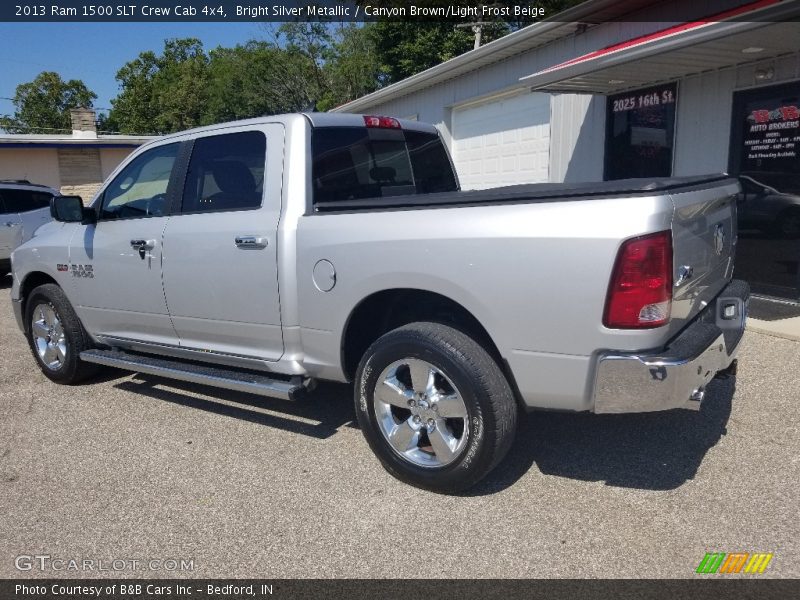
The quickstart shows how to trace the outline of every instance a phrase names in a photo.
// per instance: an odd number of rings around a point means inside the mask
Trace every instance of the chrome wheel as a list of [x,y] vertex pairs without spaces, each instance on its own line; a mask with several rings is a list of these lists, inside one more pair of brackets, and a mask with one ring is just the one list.
[[53,371],[59,370],[65,362],[68,349],[62,321],[52,305],[43,303],[36,306],[32,312],[31,323],[31,332],[34,345],[39,358],[44,366]]
[[423,360],[408,358],[394,362],[384,369],[377,381],[374,393],[374,410],[379,429],[391,448],[401,457],[418,467],[442,467],[455,461],[465,448],[469,432],[467,408],[462,396],[449,378],[438,368]]

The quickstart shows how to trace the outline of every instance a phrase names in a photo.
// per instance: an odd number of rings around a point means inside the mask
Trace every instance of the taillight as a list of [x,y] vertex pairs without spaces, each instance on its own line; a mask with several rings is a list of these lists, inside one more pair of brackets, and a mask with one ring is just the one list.
[[610,282],[603,321],[606,327],[623,329],[659,327],[667,323],[670,317],[672,294],[672,243],[670,230],[628,240],[620,248]]
[[401,129],[401,125],[397,119],[391,117],[381,116],[363,116],[366,127],[375,128],[380,128]]

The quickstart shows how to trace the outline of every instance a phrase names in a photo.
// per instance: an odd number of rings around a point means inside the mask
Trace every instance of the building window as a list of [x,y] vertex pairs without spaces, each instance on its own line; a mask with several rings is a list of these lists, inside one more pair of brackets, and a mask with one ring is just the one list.
[[800,122],[800,82],[739,92],[734,95],[734,121],[732,129],[732,143],[729,169],[732,174],[746,176],[768,186],[778,189],[782,192],[796,194],[800,193]]
[[607,103],[605,155],[605,179],[610,180],[637,177],[671,177],[674,139],[675,113],[677,98],[677,85],[673,83],[634,91],[609,97]]
[[740,178],[742,190],[737,199],[738,238],[734,276],[750,281],[752,289],[759,294],[796,299],[800,298],[800,81],[741,91],[734,93],[729,164],[729,172]]

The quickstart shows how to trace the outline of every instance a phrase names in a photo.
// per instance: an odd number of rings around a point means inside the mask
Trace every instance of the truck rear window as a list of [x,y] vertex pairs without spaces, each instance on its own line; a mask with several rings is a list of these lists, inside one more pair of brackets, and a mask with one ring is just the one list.
[[454,191],[458,189],[451,163],[437,134],[405,130],[358,127],[319,127],[312,131],[312,154],[313,202],[316,210],[336,210],[337,204],[359,199]]

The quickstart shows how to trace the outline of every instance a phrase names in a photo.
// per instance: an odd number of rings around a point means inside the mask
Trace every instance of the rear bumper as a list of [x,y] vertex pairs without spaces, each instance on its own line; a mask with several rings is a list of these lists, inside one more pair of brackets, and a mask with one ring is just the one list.
[[[699,409],[706,385],[721,371],[728,369],[734,363],[745,325],[749,288],[746,282],[734,280],[721,293],[697,318],[661,351],[641,353],[602,353],[598,358],[594,388],[594,411],[598,413],[623,413],[656,411],[678,408]],[[729,314],[723,314],[727,306]]]

